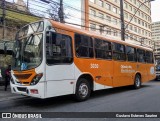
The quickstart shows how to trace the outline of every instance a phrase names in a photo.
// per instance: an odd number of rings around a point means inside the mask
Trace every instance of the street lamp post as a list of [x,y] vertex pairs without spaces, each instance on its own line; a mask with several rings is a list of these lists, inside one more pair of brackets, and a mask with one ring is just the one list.
[[156,1],[154,0],[147,0],[139,5],[138,9],[136,11],[126,26],[124,24],[124,19],[123,6],[123,0],[120,0],[120,14],[121,18],[120,16],[121,20],[121,38],[124,42],[125,40],[125,31],[128,27],[128,26],[131,22],[133,18],[134,18],[136,14],[139,10],[142,5],[143,5],[147,2]]

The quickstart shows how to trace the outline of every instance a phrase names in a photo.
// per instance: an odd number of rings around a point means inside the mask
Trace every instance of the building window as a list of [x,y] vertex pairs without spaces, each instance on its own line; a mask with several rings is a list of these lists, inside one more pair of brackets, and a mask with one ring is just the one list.
[[103,25],[99,25],[99,30],[101,34],[104,32],[104,26]]
[[137,27],[134,27],[134,31],[137,32]]
[[111,5],[106,3],[106,6],[107,10],[111,10]]
[[145,23],[145,27],[147,28],[147,23]]
[[91,22],[90,27],[90,29],[93,31],[97,30],[96,29],[96,24],[92,24]]
[[141,29],[139,27],[138,33],[141,34]]
[[134,8],[134,13],[136,13],[136,8]]
[[91,9],[90,12],[91,15],[96,16],[96,11]]
[[99,18],[104,19],[104,14],[100,13],[99,14]]
[[144,18],[144,14],[142,13],[141,12],[142,18]]
[[145,15],[145,19],[147,20],[147,15]]
[[130,40],[133,40],[133,36],[131,34],[130,36]]
[[142,26],[144,26],[144,22],[142,20]]
[[113,7],[113,12],[116,13],[117,13],[117,8],[115,7]]
[[140,16],[140,11],[138,11],[138,15]]
[[134,18],[134,22],[137,23],[137,18]]
[[144,35],[144,30],[142,30],[142,35]]
[[141,20],[139,18],[138,20],[138,24],[141,24]]
[[129,19],[131,20],[132,19],[132,15],[129,15]]
[[129,5],[129,10],[132,11],[132,7],[133,6]]
[[117,24],[117,19],[114,18],[113,21],[116,26]]
[[90,0],[90,2],[95,3],[95,0]]
[[128,13],[125,12],[125,18],[129,19],[128,18]]
[[133,30],[132,25],[130,25],[130,30]]
[[110,16],[106,16],[108,24],[109,23],[111,23],[111,17]]
[[116,36],[118,36],[118,32],[116,31],[114,31],[113,35]]
[[128,34],[125,34],[125,38],[128,39]]
[[107,28],[107,30],[106,34],[111,35],[111,29]]
[[128,4],[124,2],[124,6],[127,10],[128,7]]
[[103,1],[101,0],[99,0],[99,6],[103,7]]

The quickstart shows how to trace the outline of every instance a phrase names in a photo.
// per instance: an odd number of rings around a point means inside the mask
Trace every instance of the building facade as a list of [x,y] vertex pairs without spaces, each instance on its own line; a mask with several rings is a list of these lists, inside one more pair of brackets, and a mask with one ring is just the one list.
[[[121,29],[120,10],[120,0],[86,0],[84,1],[85,5],[85,10],[84,14],[85,20],[81,22],[91,31],[94,31],[100,34],[114,38],[121,40]],[[150,47],[152,46],[151,33],[151,6],[150,2],[145,2],[145,0],[123,0],[124,16],[125,28],[126,26],[125,33],[125,40],[130,43],[139,44],[137,45],[142,45],[142,44],[147,46]]]
[[154,46],[155,52],[160,54],[160,21],[158,22],[153,22],[152,25],[152,39],[154,42]]

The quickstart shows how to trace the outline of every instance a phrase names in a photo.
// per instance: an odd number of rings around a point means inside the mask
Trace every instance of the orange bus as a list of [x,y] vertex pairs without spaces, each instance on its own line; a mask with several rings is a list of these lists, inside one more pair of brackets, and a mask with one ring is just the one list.
[[140,87],[142,83],[155,79],[155,71],[153,53],[151,49],[130,44],[126,42],[113,39],[90,32],[76,28],[71,26],[56,22],[52,20],[45,19],[44,20],[29,24],[21,28],[17,34],[16,39],[16,43],[14,49],[14,59],[11,74],[12,74],[11,85],[11,89],[13,93],[21,94],[34,97],[41,98],[46,98],[64,95],[73,94],[78,101],[83,101],[89,98],[92,91],[122,86],[133,85],[136,89]]

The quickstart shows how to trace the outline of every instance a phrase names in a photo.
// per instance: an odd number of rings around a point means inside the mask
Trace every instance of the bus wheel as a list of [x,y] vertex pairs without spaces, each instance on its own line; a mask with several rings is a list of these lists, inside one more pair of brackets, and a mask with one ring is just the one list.
[[134,87],[135,89],[139,89],[141,86],[141,79],[140,75],[137,74],[135,77],[134,83]]
[[77,101],[83,101],[87,100],[90,96],[91,92],[91,88],[89,82],[84,78],[80,78],[77,83],[76,88],[76,90],[75,97]]

